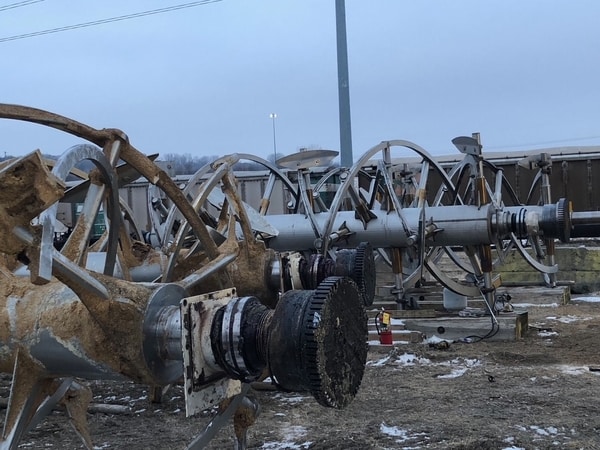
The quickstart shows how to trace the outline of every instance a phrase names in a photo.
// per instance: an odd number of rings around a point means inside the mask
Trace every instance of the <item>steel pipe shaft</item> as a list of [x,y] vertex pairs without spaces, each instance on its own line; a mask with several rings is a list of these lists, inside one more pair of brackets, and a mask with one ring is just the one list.
[[[460,246],[494,244],[499,239],[508,239],[512,232],[519,238],[525,238],[530,233],[538,233],[548,238],[555,238],[568,241],[568,234],[563,233],[563,228],[570,226],[568,212],[562,213],[562,203],[539,206],[529,206],[507,207],[498,209],[491,204],[480,207],[467,205],[424,207],[425,224],[428,228],[426,243],[438,246]],[[371,220],[364,226],[362,221],[356,218],[354,211],[339,211],[334,222],[334,230],[347,229],[338,245],[344,247],[356,247],[361,242],[369,242],[373,248],[400,247],[407,247],[411,245],[415,237],[404,232],[399,216],[393,212],[381,211],[374,211],[376,218]],[[269,247],[277,251],[308,250],[319,247],[319,237],[315,236],[313,228],[303,215],[277,215],[267,216],[271,225],[278,230],[279,234],[269,240]],[[403,208],[403,214],[410,228],[416,234],[419,229],[422,213],[421,208]],[[314,215],[318,229],[323,229],[329,217],[327,213]],[[600,217],[593,217],[589,222],[600,223]]]

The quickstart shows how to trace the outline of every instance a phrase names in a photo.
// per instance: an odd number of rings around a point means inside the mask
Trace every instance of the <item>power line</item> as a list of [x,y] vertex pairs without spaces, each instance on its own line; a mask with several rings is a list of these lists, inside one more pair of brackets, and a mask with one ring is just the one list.
[[[10,41],[50,34],[56,33],[105,24],[120,21],[128,20],[146,16],[160,14],[177,10],[185,9],[206,4],[219,2],[222,0],[202,0],[183,4],[175,5],[168,7],[151,10],[103,19],[77,24],[18,35],[0,38],[0,43]],[[34,0],[38,2],[43,0]]]
[[26,6],[44,1],[45,0],[26,0],[22,1],[2,6],[0,6],[0,12],[3,11],[17,8]]

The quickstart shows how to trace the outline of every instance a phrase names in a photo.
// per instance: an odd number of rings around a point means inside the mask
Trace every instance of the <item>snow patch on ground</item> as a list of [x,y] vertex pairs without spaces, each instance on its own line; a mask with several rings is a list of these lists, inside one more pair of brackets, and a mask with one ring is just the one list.
[[266,449],[280,449],[284,448],[289,449],[308,449],[312,444],[311,440],[303,443],[297,444],[294,442],[301,439],[308,435],[308,430],[302,426],[287,425],[281,430],[282,432],[284,441],[272,441],[266,442],[259,448]]
[[427,440],[428,438],[425,433],[410,433],[410,431],[399,428],[396,426],[389,426],[384,423],[381,423],[380,428],[380,432],[385,435],[394,438],[396,443],[405,443],[405,442],[419,439],[420,440]]
[[406,353],[399,355],[395,361],[395,364],[409,366],[419,364],[424,365],[432,363],[428,358],[420,357],[414,354]]
[[592,375],[600,376],[600,372],[594,370],[590,370],[590,366],[582,366],[562,365],[557,366],[558,370],[565,374],[574,375],[581,375],[587,373],[594,374]]
[[302,396],[297,396],[279,393],[274,397],[277,399],[281,401],[286,403],[293,404],[302,402],[311,398],[312,397]]
[[541,307],[556,308],[560,305],[559,304],[555,302],[553,303],[544,304],[530,303],[512,303],[513,307],[518,308],[522,308]]
[[295,444],[294,442],[282,441],[270,441],[265,443],[259,448],[264,449],[274,450],[285,449],[294,449],[292,450],[308,449],[313,443],[310,441],[300,444]]
[[508,437],[503,440],[504,443],[511,444],[511,446],[509,447],[505,447],[500,450],[524,450],[526,449],[522,447],[518,447],[514,445],[513,445],[515,441],[515,437]]
[[[578,433],[573,429],[566,429],[562,427],[558,428],[554,426],[545,426],[535,425],[523,426],[519,425],[519,426],[514,427],[521,431],[530,432],[534,435],[534,440],[541,441],[546,441],[554,447],[559,447],[566,442],[573,438]],[[513,447],[508,447],[502,450],[513,450]],[[504,442],[513,443],[515,440],[509,442],[506,440]]]
[[451,372],[447,374],[439,375],[435,378],[446,379],[455,378],[459,377],[463,375],[469,370],[473,368],[481,366],[481,361],[476,359],[462,358],[457,358],[447,362],[440,363],[437,365],[449,367],[451,368]]
[[457,378],[463,375],[467,372],[468,369],[463,367],[464,368],[453,368],[450,373],[441,375],[437,375],[436,378],[442,379],[446,379]]
[[586,321],[591,320],[594,318],[592,317],[583,317],[571,315],[566,315],[568,316],[550,316],[546,317],[546,320],[557,321],[561,323],[567,324],[579,321]]
[[444,367],[450,369],[449,373],[438,375],[437,378],[447,379],[460,377],[472,369],[482,365],[481,361],[477,359],[463,358],[456,358],[448,361],[434,362],[427,358],[410,353],[404,353],[400,355],[390,354],[376,361],[368,361],[367,364],[374,367],[384,366],[390,364],[404,367],[419,366],[429,366]]
[[377,361],[367,361],[366,364],[368,366],[379,367],[384,366],[389,362],[391,361],[392,357],[393,356],[389,355],[383,358],[382,358]]
[[427,345],[432,344],[437,344],[444,341],[452,343],[454,341],[450,340],[441,338],[436,335],[432,335],[432,336],[426,339],[423,343]]
[[558,434],[558,430],[557,428],[552,426],[545,428],[537,426],[530,426],[529,428],[537,434],[543,436],[557,435]]
[[580,302],[599,303],[600,303],[600,297],[596,296],[585,296],[581,297],[572,297],[571,301]]

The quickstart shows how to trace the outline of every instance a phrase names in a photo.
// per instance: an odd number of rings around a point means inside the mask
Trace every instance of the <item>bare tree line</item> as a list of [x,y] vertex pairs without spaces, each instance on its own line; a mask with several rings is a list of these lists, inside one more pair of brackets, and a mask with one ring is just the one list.
[[[169,172],[175,175],[189,175],[194,173],[206,165],[212,163],[221,156],[215,155],[203,156],[193,155],[189,153],[168,153],[159,156],[159,160],[164,161],[169,163]],[[258,163],[251,161],[240,161],[234,165],[234,170],[239,171],[256,171],[265,170],[264,166]],[[91,161],[82,161],[76,167],[85,171],[93,170],[94,165]],[[302,151],[318,149],[318,146],[312,145],[308,147],[299,148],[298,151]],[[0,162],[14,158],[14,156],[5,154],[4,157],[0,156]],[[275,154],[271,153],[265,159],[270,162],[275,162]],[[43,154],[44,158],[56,160],[59,156]],[[286,154],[278,152],[277,159],[282,158]],[[340,163],[333,163],[332,166],[336,166]]]

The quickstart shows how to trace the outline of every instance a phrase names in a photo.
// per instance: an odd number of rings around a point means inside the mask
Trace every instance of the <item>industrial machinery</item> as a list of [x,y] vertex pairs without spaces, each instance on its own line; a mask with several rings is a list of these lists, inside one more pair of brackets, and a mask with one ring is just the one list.
[[[249,383],[269,376],[278,387],[294,391],[309,391],[322,406],[344,408],[353,398],[361,384],[367,353],[366,309],[372,304],[375,288],[374,254],[388,261],[395,275],[394,294],[400,307],[412,307],[404,294],[423,280],[427,273],[457,294],[483,298],[492,318],[496,310],[494,265],[514,248],[553,285],[557,267],[553,259],[554,241],[599,234],[600,216],[572,211],[566,198],[551,204],[544,155],[527,163],[540,170],[541,202],[525,206],[515,198],[499,170],[484,161],[477,135],[453,140],[465,159],[447,174],[423,148],[406,141],[385,141],[369,150],[350,168],[333,168],[314,183],[310,168],[327,165],[337,153],[323,150],[302,152],[280,159],[277,166],[253,155],[233,154],[221,158],[194,174],[185,186],[179,186],[149,158],[132,146],[123,132],[113,129],[96,129],[58,115],[28,107],[1,104],[0,117],[46,125],[89,141],[69,149],[55,162],[44,161],[39,151],[0,164],[0,371],[13,374],[9,406],[2,436],[2,448],[16,448],[21,438],[59,402],[65,403],[73,424],[87,447],[92,446],[84,415],[91,397],[82,379],[128,379],[160,389],[172,383],[184,383],[188,416],[221,403],[223,409],[206,430],[190,442],[190,448],[201,448],[238,408],[250,408],[246,395]],[[261,164],[270,172],[259,206],[242,202],[232,167],[245,158]],[[146,230],[136,223],[131,208],[118,196],[119,188],[141,175],[151,183],[147,206],[152,225]],[[282,183],[289,198],[286,214],[268,214],[275,183]],[[458,282],[439,269],[438,260],[445,254],[468,274]],[[60,204],[78,204],[76,222],[67,232],[59,222]],[[416,153],[416,164],[395,164],[392,153],[398,148]],[[334,181],[340,186],[328,202],[319,194],[324,185]],[[92,239],[99,216],[104,220],[101,236]],[[94,169],[83,173],[79,168],[83,161],[92,161]],[[534,250],[534,256],[525,250],[525,240]],[[379,156],[373,171],[365,170]]]

